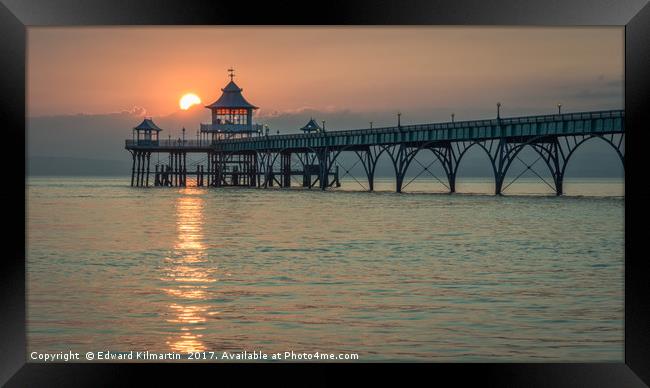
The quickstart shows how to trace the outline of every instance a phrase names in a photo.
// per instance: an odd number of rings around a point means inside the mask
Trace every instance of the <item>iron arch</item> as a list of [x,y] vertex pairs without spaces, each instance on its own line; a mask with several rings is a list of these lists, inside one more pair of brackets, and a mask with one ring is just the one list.
[[624,169],[625,169],[625,158],[624,151],[621,151],[621,146],[624,140],[624,134],[619,135],[621,136],[618,144],[614,144],[613,139],[609,139],[602,135],[598,134],[599,135],[594,135],[586,136],[577,142],[570,148],[568,152],[564,157],[564,161],[563,165],[561,169],[561,175],[564,176],[567,167],[571,158],[574,154],[577,149],[586,142],[595,139],[600,139],[613,148],[619,158]]

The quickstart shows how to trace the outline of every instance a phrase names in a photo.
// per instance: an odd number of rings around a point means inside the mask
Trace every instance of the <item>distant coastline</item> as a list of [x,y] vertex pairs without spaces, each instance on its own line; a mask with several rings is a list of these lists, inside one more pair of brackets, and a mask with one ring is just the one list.
[[58,157],[28,157],[26,164],[26,171],[28,176],[124,176],[129,174],[131,166],[127,161],[84,158]]

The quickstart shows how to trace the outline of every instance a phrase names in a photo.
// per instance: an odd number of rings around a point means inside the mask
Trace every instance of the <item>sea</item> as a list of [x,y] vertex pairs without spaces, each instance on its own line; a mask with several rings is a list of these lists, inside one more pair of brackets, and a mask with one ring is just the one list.
[[450,194],[436,181],[413,182],[404,193],[394,193],[394,179],[378,178],[373,193],[363,191],[362,182],[343,178],[341,187],[326,191],[301,189],[187,188],[133,188],[126,177],[28,177],[26,184],[27,341],[29,354],[77,352],[109,353],[147,352],[191,355],[202,360],[224,362],[223,354],[303,354],[303,358],[284,361],[321,360],[307,355],[332,354],[337,361],[372,362],[624,362],[624,184],[621,178],[574,178],[565,180],[565,195],[557,198],[549,187],[537,179],[520,179],[501,196],[493,196],[494,184],[489,178],[458,178],[457,193]]

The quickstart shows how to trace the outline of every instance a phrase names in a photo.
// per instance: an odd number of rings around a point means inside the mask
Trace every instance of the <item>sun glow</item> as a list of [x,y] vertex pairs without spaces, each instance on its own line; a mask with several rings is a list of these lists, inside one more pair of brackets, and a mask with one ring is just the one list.
[[201,99],[196,95],[192,93],[188,93],[188,94],[183,95],[179,101],[179,105],[181,109],[186,110],[190,108],[192,106],[201,103]]

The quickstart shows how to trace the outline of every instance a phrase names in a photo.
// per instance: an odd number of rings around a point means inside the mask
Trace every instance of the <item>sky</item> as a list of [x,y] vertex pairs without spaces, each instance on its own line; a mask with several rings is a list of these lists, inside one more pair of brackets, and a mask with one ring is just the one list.
[[[396,112],[402,112],[402,124],[447,121],[453,112],[457,120],[495,117],[497,101],[502,103],[502,117],[556,112],[558,103],[562,103],[564,112],[623,108],[624,30],[620,27],[503,27],[113,27],[29,27],[27,62],[28,153],[33,156],[64,156],[124,159],[123,141],[144,116],[152,116],[168,136],[178,137],[182,125],[193,135],[201,122],[209,122],[210,114],[203,106],[215,101],[228,81],[227,68],[234,67],[237,81],[248,101],[260,108],[253,119],[283,133],[295,132],[312,117],[326,121],[329,130],[363,128],[372,120],[375,126],[394,125]],[[204,103],[185,111],[179,110],[179,98],[189,91],[198,95]]]

